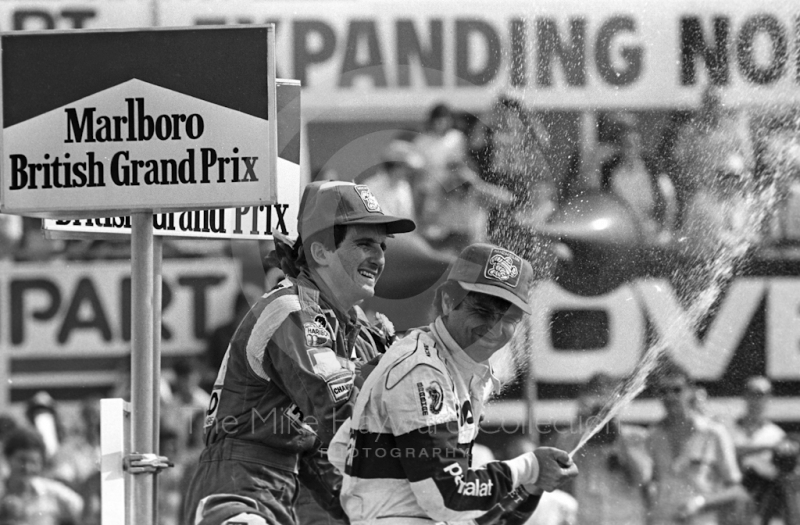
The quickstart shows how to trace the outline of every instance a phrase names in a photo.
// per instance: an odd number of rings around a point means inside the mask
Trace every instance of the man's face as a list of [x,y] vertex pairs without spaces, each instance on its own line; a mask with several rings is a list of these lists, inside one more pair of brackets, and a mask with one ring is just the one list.
[[326,268],[332,292],[337,295],[337,299],[342,305],[351,306],[374,295],[376,284],[384,268],[385,262],[384,253],[386,249],[385,243],[387,236],[385,226],[381,225],[354,225],[348,227],[345,238],[338,248],[330,255]]
[[13,453],[8,459],[9,466],[11,475],[17,479],[28,479],[38,475],[42,472],[43,466],[43,458],[41,452],[35,449],[20,449]]
[[484,361],[509,342],[524,314],[521,309],[497,297],[478,293],[470,293],[460,304],[445,314],[445,324],[448,331],[461,348],[469,350],[472,357],[479,361]]
[[688,414],[692,409],[694,394],[693,388],[684,377],[677,376],[663,379],[658,388],[658,394],[661,399],[668,414],[676,415],[679,414]]

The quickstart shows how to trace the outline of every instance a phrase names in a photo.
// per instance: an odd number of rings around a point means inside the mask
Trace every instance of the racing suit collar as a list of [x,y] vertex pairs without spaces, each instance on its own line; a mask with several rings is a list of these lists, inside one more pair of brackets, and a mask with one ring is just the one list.
[[300,290],[301,300],[305,297],[310,297],[311,301],[318,304],[321,309],[332,311],[337,319],[347,325],[355,325],[358,317],[356,308],[354,307],[347,311],[342,310],[334,301],[330,300],[331,292],[322,282],[317,283],[306,268],[298,276],[296,281]]
[[449,353],[453,360],[457,368],[461,370],[467,377],[471,376],[477,376],[481,378],[489,377],[493,384],[493,390],[499,391],[500,384],[498,379],[494,375],[489,361],[477,362],[472,359],[456,342],[447,330],[441,317],[437,317],[430,327],[431,331]]

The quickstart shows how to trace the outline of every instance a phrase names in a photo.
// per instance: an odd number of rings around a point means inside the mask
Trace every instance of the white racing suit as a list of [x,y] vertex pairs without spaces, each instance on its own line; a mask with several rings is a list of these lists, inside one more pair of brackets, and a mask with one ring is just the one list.
[[488,395],[499,386],[488,363],[475,363],[452,339],[441,320],[437,319],[432,325],[413,331],[391,347],[365,382],[356,402],[351,419],[338,430],[329,448],[329,457],[334,466],[344,473],[341,494],[342,505],[353,525],[402,523],[469,522],[504,502],[525,500],[529,495],[521,487],[517,490],[521,471],[514,460],[490,462],[479,469],[471,469],[471,449],[479,430],[479,421]]

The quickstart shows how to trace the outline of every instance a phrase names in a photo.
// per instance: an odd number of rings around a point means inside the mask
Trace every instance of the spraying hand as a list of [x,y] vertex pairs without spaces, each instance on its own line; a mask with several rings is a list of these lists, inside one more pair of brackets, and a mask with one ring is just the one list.
[[539,464],[539,471],[537,479],[532,484],[526,484],[524,488],[533,493],[544,491],[550,492],[558,488],[564,483],[570,479],[574,478],[578,473],[577,465],[573,462],[568,453],[560,449],[549,447],[540,447],[533,452]]

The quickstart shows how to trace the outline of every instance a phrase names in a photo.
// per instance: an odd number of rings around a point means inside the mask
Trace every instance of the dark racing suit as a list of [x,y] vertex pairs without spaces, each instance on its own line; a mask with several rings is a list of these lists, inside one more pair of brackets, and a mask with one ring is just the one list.
[[356,307],[348,312],[335,311],[306,273],[301,273],[296,280],[285,280],[275,290],[262,296],[243,319],[233,337],[217,376],[205,422],[206,446],[187,492],[184,507],[184,519],[191,525],[199,501],[210,494],[231,493],[253,498],[264,504],[275,516],[274,523],[293,525],[296,521],[293,505],[297,496],[297,479],[310,489],[319,503],[335,515],[342,515],[338,497],[340,479],[320,449],[327,446],[339,425],[350,416],[359,380],[357,374],[359,366],[375,357],[386,342],[378,331],[369,326],[361,310]]

